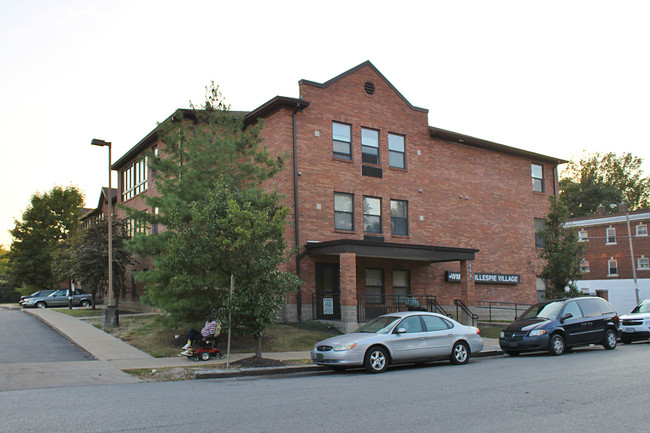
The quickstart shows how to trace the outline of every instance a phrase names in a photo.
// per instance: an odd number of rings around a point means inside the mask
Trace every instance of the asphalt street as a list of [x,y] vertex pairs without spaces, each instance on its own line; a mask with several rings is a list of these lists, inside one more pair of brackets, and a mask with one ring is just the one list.
[[17,309],[8,309],[0,308],[0,347],[0,364],[15,364],[51,362],[64,362],[94,360],[92,356],[36,318]]
[[445,362],[418,367],[391,368],[385,374],[371,375],[360,370],[341,373],[326,372],[292,376],[95,386],[70,389],[48,389],[0,392],[0,414],[3,432],[125,432],[233,431],[242,432],[385,432],[389,431],[436,432],[623,432],[645,432],[649,430],[647,416],[650,399],[646,384],[650,373],[650,343],[620,346],[611,352],[597,347],[576,350],[559,357],[542,354],[524,355],[514,358],[504,356],[474,359],[466,366],[452,366]]

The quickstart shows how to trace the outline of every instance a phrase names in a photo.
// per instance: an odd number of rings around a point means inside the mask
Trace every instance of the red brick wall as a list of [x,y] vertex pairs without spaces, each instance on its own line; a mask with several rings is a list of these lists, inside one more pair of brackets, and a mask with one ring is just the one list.
[[[583,258],[589,261],[590,271],[583,274],[582,280],[623,279],[632,279],[633,277],[627,227],[626,222],[582,227],[587,231],[588,241],[583,242],[584,247]],[[650,257],[650,236],[636,236],[636,225],[643,224],[650,227],[650,220],[645,221],[631,221],[630,225],[636,266],[638,258],[642,256]],[[617,259],[618,277],[608,277],[608,262],[610,258]],[[616,234],[616,244],[606,244],[606,230],[609,226],[615,228]],[[650,270],[637,270],[637,278],[650,278]]]
[[[530,262],[537,253],[534,247],[534,217],[542,218],[546,211],[548,193],[554,192],[553,166],[544,165],[546,194],[533,193],[530,164],[540,161],[437,140],[430,138],[427,114],[409,107],[369,65],[324,89],[302,83],[300,87],[301,97],[311,105],[297,114],[300,236],[302,246],[308,241],[324,241],[342,238],[363,239],[362,199],[364,195],[381,197],[383,235],[388,242],[400,242],[479,249],[471,271],[521,274],[521,283],[515,286],[475,285],[475,299],[533,303],[536,298],[535,276],[530,270]],[[412,284],[414,292],[424,292],[452,300],[460,295],[459,283],[444,283],[444,270],[459,270],[458,263],[436,264],[400,262],[400,268],[413,266]],[[383,179],[361,176],[361,126],[380,130],[380,166],[383,170]],[[272,149],[290,151],[292,144],[291,111],[283,110],[267,118],[264,129],[265,143]],[[355,232],[335,232],[334,226],[333,192],[354,193]],[[352,162],[335,159],[332,154],[332,120],[352,124]],[[392,236],[390,232],[390,198],[409,201],[409,237]],[[388,168],[387,132],[402,134],[406,137],[406,170]],[[278,189],[287,197],[287,203],[293,205],[293,184],[292,161],[288,161],[289,168],[277,178]],[[310,269],[318,259],[304,258],[302,270],[305,294],[309,294],[316,286]],[[376,85],[376,93],[371,96],[364,92],[363,85],[368,79]],[[289,245],[294,246],[292,220],[287,235]],[[363,272],[357,272],[357,278],[363,278]]]

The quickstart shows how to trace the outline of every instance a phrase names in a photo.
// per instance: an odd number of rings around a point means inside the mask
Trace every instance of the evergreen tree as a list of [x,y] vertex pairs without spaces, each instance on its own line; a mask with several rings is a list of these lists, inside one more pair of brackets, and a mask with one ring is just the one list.
[[583,245],[579,243],[576,231],[564,226],[569,216],[569,210],[554,196],[549,196],[550,208],[544,219],[544,227],[539,234],[544,242],[544,247],[539,256],[543,264],[543,268],[539,277],[546,283],[545,298],[550,299],[571,296],[576,296],[580,294],[574,282],[581,278],[580,263],[582,259]]

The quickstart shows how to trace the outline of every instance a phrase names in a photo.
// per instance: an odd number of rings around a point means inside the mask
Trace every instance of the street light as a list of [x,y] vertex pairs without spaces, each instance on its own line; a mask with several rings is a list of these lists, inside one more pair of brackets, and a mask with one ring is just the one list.
[[625,212],[627,226],[629,246],[631,258],[634,286],[636,302],[637,306],[639,303],[639,292],[637,280],[636,269],[633,246],[628,208],[626,203],[622,202],[619,204],[610,204],[610,208],[618,207],[621,211]]
[[115,303],[113,288],[113,265],[112,242],[112,187],[111,164],[112,143],[97,139],[92,139],[91,145],[103,147],[108,145],[108,173],[109,183],[107,196],[108,204],[108,306],[103,311],[103,327],[113,328],[119,326],[119,318],[117,309]]

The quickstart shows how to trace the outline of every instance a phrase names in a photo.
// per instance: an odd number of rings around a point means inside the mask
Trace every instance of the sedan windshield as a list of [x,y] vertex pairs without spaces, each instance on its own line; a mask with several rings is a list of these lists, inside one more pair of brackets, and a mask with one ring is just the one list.
[[633,309],[631,313],[650,313],[650,299],[646,300],[645,300],[638,305]]
[[565,302],[557,301],[555,302],[545,303],[533,305],[523,313],[520,317],[520,319],[531,319],[536,318],[555,319],[560,312]]
[[373,320],[360,328],[354,332],[361,333],[372,333],[385,334],[389,332],[395,324],[401,318],[392,316],[384,316]]

